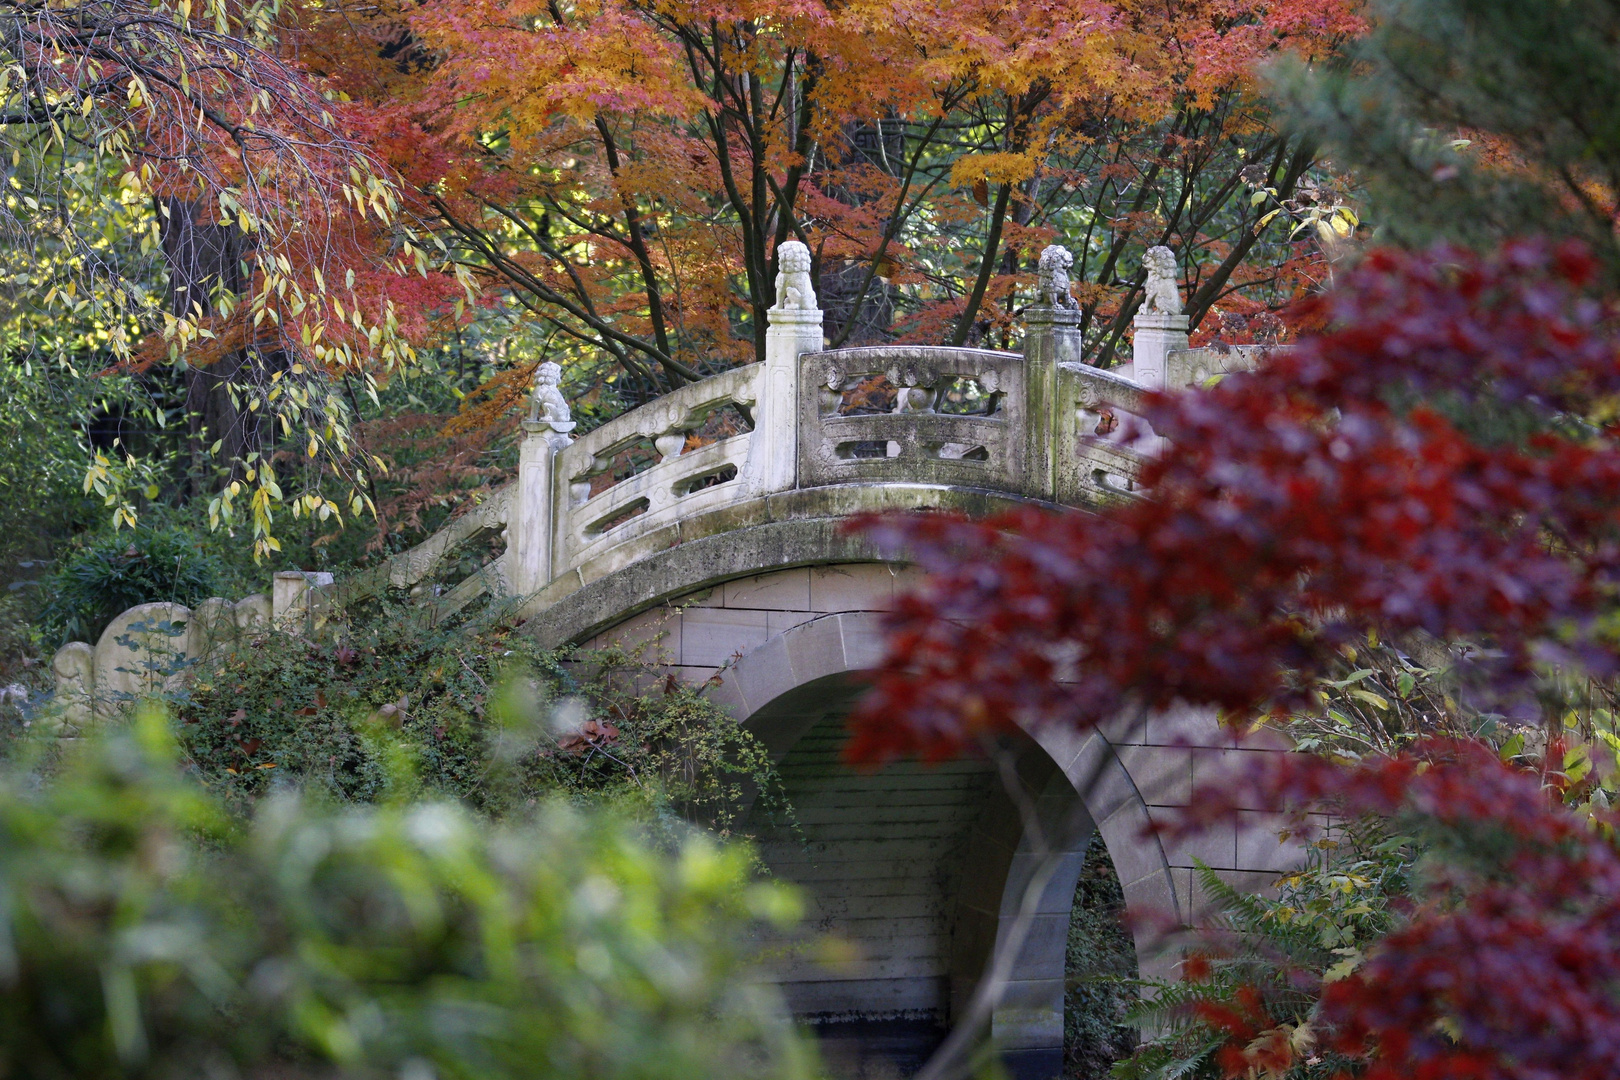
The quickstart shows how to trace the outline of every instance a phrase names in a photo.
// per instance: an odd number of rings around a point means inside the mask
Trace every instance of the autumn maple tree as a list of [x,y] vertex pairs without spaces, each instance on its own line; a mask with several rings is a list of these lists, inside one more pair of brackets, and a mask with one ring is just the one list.
[[[569,362],[572,384],[619,408],[761,355],[777,245],[792,236],[810,243],[832,346],[898,340],[1015,345],[1017,313],[1032,294],[1034,253],[1056,237],[1072,245],[1090,357],[1106,366],[1122,344],[1139,296],[1141,251],[1167,241],[1179,249],[1192,317],[1268,312],[1323,276],[1320,248],[1295,226],[1342,205],[1341,178],[1318,164],[1315,138],[1283,134],[1256,92],[1256,64],[1284,54],[1321,62],[1364,28],[1352,1],[1044,4],[728,4],[487,0],[461,5],[93,1],[11,6],[2,14],[6,104],[0,120],[15,162],[8,224],[32,302],[14,322],[25,334],[52,336],[58,310],[92,326],[62,348],[70,363],[177,372],[188,435],[186,498],[207,497],[216,522],[251,521],[261,552],[275,550],[275,507],[341,520],[372,510],[379,463],[353,431],[364,398],[418,360],[418,350],[480,320],[525,339],[452,432],[502,426],[540,354]],[[134,519],[138,469],[120,453],[103,453],[88,478],[123,523]]]
[[[796,237],[811,246],[831,346],[889,340],[1008,344],[1016,312],[1032,295],[1034,253],[1057,236],[1072,245],[1090,354],[1106,363],[1120,343],[1138,299],[1140,251],[1166,241],[1179,246],[1194,321],[1216,306],[1263,311],[1319,276],[1319,254],[1290,227],[1310,199],[1331,200],[1310,139],[1280,134],[1253,89],[1255,64],[1283,52],[1320,60],[1362,27],[1351,4],[1090,2],[745,4],[481,0],[459,5],[309,5],[299,52],[370,109],[369,140],[431,205],[468,269],[546,326],[552,352],[607,371],[630,402],[761,355],[778,243]],[[526,367],[492,386],[489,414],[499,414],[521,390]]]
[[[352,107],[290,54],[277,5],[209,0],[166,3],[88,0],[64,4],[10,4],[0,10],[0,135],[10,180],[0,213],[10,267],[26,301],[8,329],[37,341],[62,320],[86,327],[79,339],[61,344],[63,363],[138,371],[162,364],[181,373],[195,496],[211,495],[214,520],[248,523],[262,553],[277,548],[272,523],[276,506],[342,519],[364,511],[368,468],[352,446],[353,399],[333,390],[344,377],[366,389],[410,366],[432,318],[461,290],[453,273],[444,274],[430,233],[419,233],[388,167],[353,134]],[[85,482],[112,506],[117,522],[134,524],[130,460],[127,449],[98,455]],[[283,493],[270,451],[283,438],[320,468],[303,471],[304,489]]]
[[[1490,258],[1447,247],[1419,255],[1381,251],[1303,314],[1326,327],[1294,348],[1210,389],[1154,398],[1144,417],[1171,445],[1142,475],[1149,496],[1096,515],[1027,510],[980,522],[936,515],[875,523],[876,535],[929,570],[928,582],[896,607],[888,656],[857,716],[852,758],[957,754],[1004,730],[1051,723],[1088,728],[1124,712],[1191,703],[1216,708],[1235,723],[1319,708],[1320,688],[1346,649],[1374,635],[1475,643],[1456,663],[1475,710],[1558,726],[1540,679],[1551,668],[1609,680],[1620,666],[1614,615],[1620,536],[1620,453],[1612,437],[1620,358],[1614,309],[1592,292],[1599,263],[1578,247],[1516,242]],[[1487,750],[1423,746],[1349,772],[1321,760],[1286,755],[1260,783],[1275,805],[1318,806],[1326,799],[1348,814],[1407,811],[1460,828],[1503,831],[1509,853],[1491,875],[1459,878],[1461,896],[1443,888],[1324,999],[1322,1024],[1341,1046],[1370,1054],[1372,1076],[1609,1076],[1612,1034],[1620,1025],[1603,929],[1614,917],[1606,883],[1613,874],[1607,811],[1578,814]],[[1559,934],[1591,948],[1565,954]],[[1424,992],[1399,992],[1421,973]],[[1539,1034],[1555,1018],[1563,1039]],[[1534,1010],[1514,1003],[1540,994]]]

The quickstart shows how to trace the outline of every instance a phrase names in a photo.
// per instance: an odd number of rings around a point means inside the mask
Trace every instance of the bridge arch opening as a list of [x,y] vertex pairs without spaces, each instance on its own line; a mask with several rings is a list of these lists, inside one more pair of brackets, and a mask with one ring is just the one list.
[[[805,548],[779,543],[771,525],[729,533],[723,546],[683,545],[586,586],[571,618],[540,622],[546,639],[598,647],[656,642],[647,653],[693,684],[710,683],[709,697],[754,731],[778,761],[807,835],[803,840],[772,839],[764,855],[783,877],[807,886],[818,923],[853,938],[865,960],[845,972],[783,971],[783,983],[796,1010],[813,1021],[858,1074],[862,1060],[884,1061],[883,1074],[906,1073],[960,1016],[996,940],[1007,934],[1035,857],[1028,830],[990,762],[961,762],[935,768],[905,763],[862,776],[838,762],[845,717],[861,688],[857,677],[878,665],[884,647],[881,617],[914,572],[829,544],[836,557],[823,563],[782,565]],[[1008,742],[1023,786],[1050,825],[1065,822],[1059,866],[1040,894],[1030,936],[991,1028],[1019,1080],[1057,1076],[1062,1063],[1064,946],[1077,876],[1093,829],[1105,845],[1130,911],[1197,917],[1192,866],[1202,861],[1239,889],[1264,889],[1299,857],[1272,830],[1231,828],[1165,843],[1150,828],[1191,801],[1195,772],[1202,782],[1260,748],[1236,743],[1208,714],[1185,710],[1080,733],[1052,726],[1019,733]],[[1169,976],[1174,959],[1156,951],[1145,933],[1133,943],[1142,976]]]
[[[1132,902],[1151,905],[1173,895],[1168,867],[1156,841],[1143,835],[1147,809],[1105,739],[1052,732],[1019,733],[1006,740],[999,762],[973,758],[929,766],[907,761],[864,773],[841,762],[847,713],[864,688],[859,677],[877,665],[882,645],[878,613],[853,611],[822,614],[771,636],[723,669],[716,693],[775,757],[797,819],[792,832],[756,816],[754,824],[768,866],[806,891],[812,929],[831,933],[851,948],[845,963],[786,962],[778,974],[792,1009],[816,1029],[831,1063],[844,1075],[911,1072],[966,1012],[998,944],[1025,934],[990,1025],[1005,1064],[1019,1080],[1050,1080],[1063,1067],[1065,974],[1072,904],[1091,837],[1099,831]],[[1036,896],[1025,898],[1036,873],[1047,875]]]

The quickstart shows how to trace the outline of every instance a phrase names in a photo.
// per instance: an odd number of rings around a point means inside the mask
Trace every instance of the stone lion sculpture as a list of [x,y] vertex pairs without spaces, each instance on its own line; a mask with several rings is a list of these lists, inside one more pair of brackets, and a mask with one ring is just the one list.
[[1070,294],[1070,281],[1067,270],[1073,265],[1073,257],[1067,249],[1058,245],[1049,245],[1042,251],[1039,261],[1039,280],[1040,302],[1057,309],[1071,309],[1079,307]]
[[566,431],[572,429],[571,410],[559,387],[561,368],[554,362],[546,361],[538,367],[530,407],[529,420],[534,421],[547,421],[557,430]]
[[810,252],[806,245],[798,241],[785,241],[778,249],[779,271],[776,283],[776,309],[791,309],[816,310],[818,301],[810,276],[812,265]]
[[1183,314],[1183,306],[1177,283],[1177,267],[1174,252],[1167,246],[1155,246],[1148,249],[1142,262],[1147,273],[1145,285],[1145,298],[1140,312],[1144,314],[1173,315]]

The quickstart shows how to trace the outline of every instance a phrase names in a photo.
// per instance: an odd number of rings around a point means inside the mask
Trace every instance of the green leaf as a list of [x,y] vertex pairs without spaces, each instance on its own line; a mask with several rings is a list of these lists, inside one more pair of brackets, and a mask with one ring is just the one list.
[[1349,696],[1364,701],[1382,711],[1386,711],[1390,708],[1388,700],[1380,695],[1360,688],[1356,688],[1348,691]]

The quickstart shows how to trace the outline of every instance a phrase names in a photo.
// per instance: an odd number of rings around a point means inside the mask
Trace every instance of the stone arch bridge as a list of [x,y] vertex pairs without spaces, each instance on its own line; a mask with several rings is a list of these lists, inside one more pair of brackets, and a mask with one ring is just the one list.
[[[319,620],[322,607],[426,582],[461,543],[502,533],[506,552],[448,591],[421,600],[434,617],[446,617],[488,594],[511,597],[526,630],[548,645],[649,642],[676,672],[698,683],[721,675],[710,693],[760,736],[777,759],[804,832],[801,840],[766,845],[766,861],[809,893],[814,922],[854,943],[855,959],[834,969],[789,962],[780,973],[792,1008],[818,1027],[836,1057],[882,1058],[903,1073],[931,1050],[961,1011],[1019,910],[1038,860],[1019,809],[989,765],[974,762],[853,774],[837,763],[843,718],[857,690],[850,677],[875,666],[881,654],[880,616],[911,576],[841,526],[855,512],[939,507],[978,515],[1026,502],[1088,508],[1135,495],[1135,474],[1156,437],[1122,438],[1144,389],[1197,383],[1245,358],[1187,348],[1184,315],[1139,316],[1133,364],[1116,374],[1081,364],[1077,310],[1046,306],[1027,311],[1025,352],[903,346],[824,351],[820,310],[781,305],[771,311],[766,360],[695,382],[578,437],[547,364],[524,430],[519,479],[415,549],[342,583],[303,573],[278,574],[273,595],[185,608],[147,604],[114,621],[97,646],[67,645],[55,660],[62,701],[86,715],[139,688],[116,643],[162,623],[175,650],[197,656],[216,638],[263,620]],[[1207,716],[1191,713],[1140,718],[1085,737],[1046,729],[1027,734],[1017,756],[1018,780],[1063,852],[1056,873],[1034,901],[1033,918],[992,1027],[1013,1074],[1043,1080],[1059,1073],[1063,1038],[1063,972],[1071,899],[1091,832],[1101,832],[1130,906],[1196,916],[1192,865],[1199,859],[1243,887],[1261,887],[1292,860],[1273,832],[1235,828],[1174,845],[1146,834],[1152,819],[1190,799],[1195,780],[1243,755]],[[1139,942],[1143,971],[1164,968]]]

